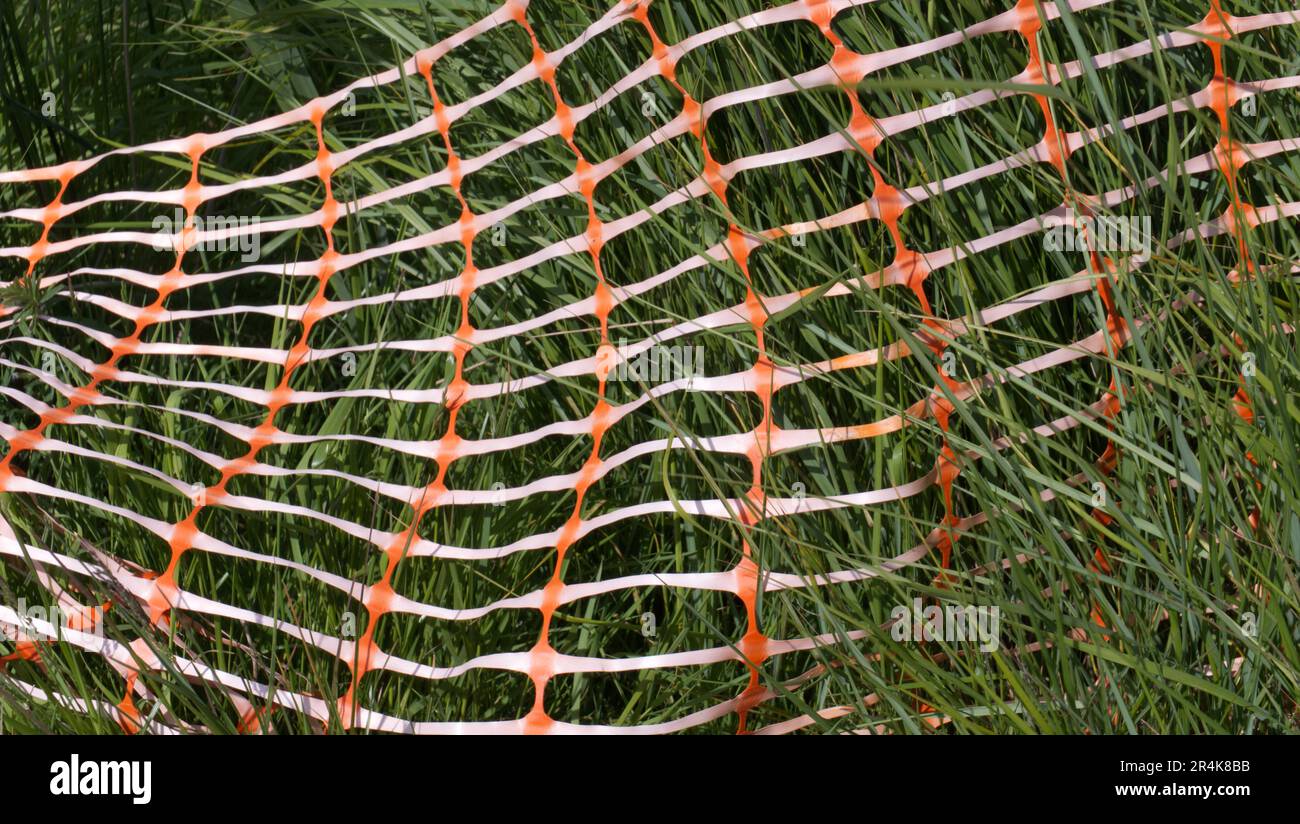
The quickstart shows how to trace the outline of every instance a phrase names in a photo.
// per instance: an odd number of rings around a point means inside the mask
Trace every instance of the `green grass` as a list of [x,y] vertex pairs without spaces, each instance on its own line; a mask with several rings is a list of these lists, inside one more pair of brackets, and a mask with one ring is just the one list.
[[[758,602],[759,627],[774,640],[834,633],[839,642],[765,660],[761,680],[782,695],[750,711],[750,730],[826,707],[849,707],[803,730],[931,732],[928,718],[950,716],[941,733],[1278,733],[1296,730],[1300,531],[1300,358],[1286,324],[1297,324],[1296,224],[1285,217],[1248,232],[1259,278],[1231,283],[1238,250],[1230,234],[1169,247],[1162,242],[1221,215],[1232,202],[1222,174],[1182,175],[1181,164],[1216,145],[1218,121],[1205,109],[1162,116],[1076,152],[1066,166],[1073,189],[1097,194],[1163,176],[1113,214],[1150,217],[1157,242],[1151,261],[1116,278],[1120,313],[1140,330],[1125,348],[993,384],[955,404],[949,443],[972,455],[953,487],[957,515],[991,514],[956,541],[951,587],[937,588],[938,552],[891,573],[880,565],[924,541],[946,513],[938,486],[901,501],[761,521],[747,535],[762,570],[806,576],[865,567],[882,571],[872,580],[765,593]],[[38,167],[114,148],[253,122],[395,64],[491,11],[485,2],[242,0],[121,6],[61,1],[0,8],[0,169]],[[1018,152],[1042,139],[1042,112],[1020,93],[885,140],[874,158],[848,152],[741,173],[730,183],[730,219],[747,231],[830,215],[870,197],[870,162],[898,189],[941,180]],[[765,245],[749,258],[754,287],[766,297],[812,287],[812,295],[768,321],[767,352],[778,365],[805,364],[909,339],[919,352],[920,304],[905,288],[830,290],[889,264],[895,250],[882,222],[870,221]],[[969,322],[950,349],[959,381],[992,374],[1103,329],[1106,311],[1092,288],[985,326],[974,315],[1084,270],[1084,254],[1047,251],[1038,233],[973,255],[933,273],[924,286],[935,315]],[[572,602],[556,613],[549,640],[559,652],[610,659],[735,645],[747,630],[741,601],[726,593],[646,586]],[[350,681],[343,663],[282,633],[194,613],[160,634],[137,603],[83,577],[47,570],[88,604],[114,597],[106,631],[284,690],[335,700]],[[570,723],[642,725],[677,719],[740,695],[749,670],[731,663],[556,677],[546,691],[548,714]],[[564,560],[569,584],[646,573],[721,572],[737,565],[745,532],[739,524],[680,512],[627,519],[581,539]],[[781,453],[763,462],[767,495],[828,498],[910,482],[933,470],[943,434],[930,418],[890,435]],[[1054,167],[1036,163],[933,196],[903,213],[901,235],[916,251],[955,248],[1058,206],[1066,191]],[[1203,89],[1213,71],[1208,47],[1192,44],[1083,74],[1050,93],[1055,121],[1069,131],[1112,124]],[[929,394],[944,364],[927,354],[809,378],[775,393],[773,423],[784,429],[846,426],[889,418]],[[339,592],[283,567],[190,551],[178,575],[186,591],[334,635],[351,612],[363,630],[366,612]],[[866,78],[857,91],[867,113],[882,118],[1004,84],[1025,67],[1026,43],[1015,32],[986,35]],[[85,383],[73,361],[13,337],[50,341],[99,362],[108,352],[55,317],[125,337],[132,324],[94,305],[24,281],[19,259],[0,259],[3,305],[21,307],[0,341],[0,358]],[[526,675],[479,668],[439,682],[372,671],[357,694],[362,706],[415,721],[504,721],[524,716],[534,697]],[[5,731],[118,731],[115,721],[24,698],[11,679],[110,704],[122,700],[123,680],[98,657],[58,643],[0,673],[0,716]],[[832,49],[812,24],[794,21],[719,40],[681,60],[677,78],[697,101],[789,76],[826,62]],[[2,494],[0,513],[25,542],[92,563],[102,554],[157,572],[169,561],[168,545],[125,520],[70,501]],[[366,583],[381,578],[384,558],[367,543],[302,517],[205,507],[198,526],[224,542]],[[587,493],[583,518],[641,502],[742,496],[752,480],[744,457],[682,448],[655,452],[615,469]],[[720,162],[798,145],[843,129],[850,113],[844,92],[827,87],[722,110],[709,120],[709,147]],[[119,381],[100,390],[131,403],[81,411],[235,459],[243,443],[167,406],[256,427],[266,410],[218,393]],[[411,599],[460,610],[540,589],[552,573],[555,551],[538,549],[491,561],[404,558],[393,585]],[[442,621],[388,613],[376,629],[384,651],[438,667],[533,646],[541,624],[537,610],[499,610],[476,620]],[[1122,0],[1044,25],[1043,59],[1063,64],[1182,29],[1206,16],[1204,0]],[[728,212],[709,196],[676,208],[605,245],[601,267],[612,285],[634,285],[725,238]],[[54,452],[24,452],[14,462],[31,478],[172,523],[190,514],[190,500],[153,477],[108,463]],[[603,457],[648,439],[747,432],[762,420],[755,394],[675,392],[620,421],[601,443]],[[731,260],[688,273],[613,310],[610,338],[636,340],[744,300],[743,274]],[[419,533],[443,544],[487,548],[560,527],[575,505],[573,492],[428,511]],[[505,326],[591,296],[597,282],[588,255],[573,254],[476,290],[470,316],[477,328]],[[835,31],[863,54],[941,36],[1002,11],[983,3],[886,0],[838,15]],[[437,440],[448,426],[442,406],[362,399],[287,407],[276,425],[294,433]],[[465,366],[472,383],[513,380],[596,353],[600,331],[587,315],[474,348]],[[586,376],[466,404],[456,430],[465,438],[505,437],[590,413],[597,381]],[[461,322],[456,299],[371,304],[317,324],[309,342],[318,349],[449,335]],[[373,529],[397,532],[410,521],[405,505],[319,474],[235,479],[231,492],[310,507]],[[387,349],[299,368],[295,388],[431,388],[451,380],[452,358]],[[700,173],[700,144],[689,134],[659,146],[597,187],[598,216],[608,222],[641,209]],[[999,608],[1001,649],[988,655],[962,644],[895,642],[887,626],[892,609],[917,599]],[[349,441],[268,448],[262,462],[422,486],[437,473],[433,461]],[[580,469],[592,439],[564,436],[452,464],[451,489],[489,489]],[[574,139],[592,162],[617,154],[681,109],[680,93],[655,77],[581,124]],[[465,178],[464,192],[475,214],[496,209],[573,171],[573,152],[552,137]],[[460,208],[444,187],[340,219],[334,239],[342,252],[371,248],[452,223]],[[437,62],[433,81],[447,103],[478,95],[532,58],[522,29],[507,25]],[[454,243],[369,261],[329,280],[336,301],[414,288],[457,276],[464,251]],[[355,116],[326,118],[326,143],[337,152],[404,127],[431,110],[422,78],[357,93]],[[650,55],[642,27],[628,21],[587,44],[557,71],[569,104],[590,101]],[[300,166],[317,153],[310,123],[235,142],[203,156],[202,180],[224,183]],[[553,113],[549,91],[533,81],[466,115],[451,131],[462,159],[489,151]],[[441,170],[447,154],[437,133],[363,156],[333,177],[341,202]],[[586,204],[576,196],[528,207],[509,220],[503,247],[480,235],[474,261],[484,269],[586,230]],[[209,485],[219,473],[178,448],[120,429],[56,424],[47,436]],[[151,327],[143,339],[289,349],[302,327],[271,315],[241,313]],[[177,154],[112,158],[75,180],[65,202],[102,192],[182,187],[189,164]],[[316,282],[268,274],[213,282],[172,296],[168,309],[306,303]],[[1245,81],[1300,74],[1294,24],[1234,36],[1223,48],[1227,75]],[[282,367],[223,358],[152,356],[119,365],[168,379],[274,388]],[[163,671],[140,677],[175,720],[233,732],[238,717],[221,693]],[[667,44],[768,5],[754,0],[655,0],[650,19]],[[324,190],[314,179],[228,196],[204,213],[277,219],[318,209]],[[1300,137],[1300,104],[1285,88],[1232,111],[1233,137],[1250,143]],[[36,275],[121,266],[161,274],[175,256],[122,244],[98,244],[41,261]],[[1241,171],[1241,199],[1258,207],[1300,200],[1297,155],[1282,152]],[[711,376],[749,368],[758,352],[747,321],[691,335]],[[572,40],[606,8],[593,2],[533,1],[527,15],[547,50]],[[161,206],[116,203],[88,209],[55,225],[52,240],[111,229],[148,231]],[[1043,437],[1031,429],[1094,405],[1113,380],[1124,392],[1119,416]],[[314,260],[325,248],[315,229],[263,237],[262,263]],[[28,561],[0,563],[0,604],[50,602]],[[76,289],[144,306],[153,292],[109,278],[79,274]],[[2,383],[52,406],[64,401],[30,372],[0,364]],[[0,184],[0,210],[46,205],[52,185]],[[239,267],[236,252],[187,254],[186,273]],[[38,226],[1,220],[0,248],[33,243]],[[1231,400],[1247,362],[1255,425],[1235,414]],[[276,732],[313,732],[304,715],[279,709],[267,718]],[[0,421],[23,430],[38,418],[5,396]],[[1248,1],[1226,6],[1237,17],[1284,8]],[[1096,467],[1109,438],[1120,451],[1113,474]],[[628,401],[643,387],[611,383],[610,402]],[[734,713],[693,731],[732,732]],[[1089,515],[1100,483],[1108,525]],[[657,637],[642,637],[641,614],[656,614]],[[1091,565],[1101,546],[1111,571]]]

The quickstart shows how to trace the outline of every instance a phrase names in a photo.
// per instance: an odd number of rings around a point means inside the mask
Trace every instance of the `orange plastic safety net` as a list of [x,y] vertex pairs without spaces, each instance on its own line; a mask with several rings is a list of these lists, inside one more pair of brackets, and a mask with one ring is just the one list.
[[[0,390],[40,419],[27,429],[2,424],[7,451],[0,463],[0,491],[88,506],[141,527],[167,546],[171,557],[162,569],[142,570],[108,557],[89,561],[23,543],[7,529],[0,552],[33,560],[40,569],[110,580],[141,604],[160,634],[181,614],[203,615],[275,629],[342,661],[350,677],[338,695],[312,695],[279,689],[183,655],[162,657],[143,639],[127,646],[90,631],[108,605],[81,605],[45,571],[41,579],[77,617],[61,629],[0,606],[0,621],[25,633],[11,658],[37,659],[52,637],[106,657],[126,682],[117,706],[28,687],[32,696],[115,717],[127,730],[178,731],[186,727],[140,716],[135,700],[149,692],[138,673],[165,669],[228,694],[252,731],[269,705],[352,728],[394,732],[647,733],[683,731],[732,714],[744,732],[754,707],[779,697],[759,676],[769,658],[862,638],[862,632],[776,639],[765,634],[756,605],[764,592],[858,583],[934,556],[948,570],[960,555],[959,539],[991,516],[958,510],[952,487],[977,457],[956,451],[948,436],[956,404],[983,386],[1123,349],[1135,332],[1116,303],[1117,282],[1140,261],[1084,250],[1077,275],[978,311],[978,324],[994,324],[1035,306],[1095,291],[1105,311],[1105,328],[996,374],[962,382],[950,375],[898,415],[830,428],[782,429],[772,414],[781,389],[818,376],[916,356],[903,342],[817,363],[782,365],[770,358],[764,334],[770,318],[809,299],[814,289],[762,295],[750,272],[750,254],[767,243],[879,220],[895,247],[890,265],[818,295],[830,299],[856,288],[900,286],[915,294],[924,318],[916,334],[937,360],[974,322],[935,316],[923,286],[939,272],[973,255],[1040,233],[1046,223],[1113,209],[1162,182],[1158,176],[1112,192],[1084,193],[1071,187],[1067,168],[1072,152],[1174,113],[1209,108],[1220,126],[1216,150],[1188,161],[1178,175],[1223,174],[1233,203],[1221,217],[1163,240],[1168,248],[1221,233],[1239,241],[1241,278],[1253,271],[1245,239],[1250,227],[1300,214],[1300,202],[1254,207],[1240,199],[1235,177],[1245,164],[1295,149],[1289,140],[1249,144],[1233,140],[1231,107],[1262,92],[1300,86],[1297,76],[1235,83],[1224,64],[1223,43],[1236,35],[1296,23],[1296,11],[1233,18],[1212,0],[1205,19],[1082,61],[1053,65],[1043,58],[1038,35],[1063,15],[1062,3],[1022,0],[1000,14],[932,40],[865,54],[850,49],[832,26],[838,15],[874,0],[794,0],[666,44],[652,23],[651,0],[619,1],[572,44],[547,52],[527,0],[509,0],[490,15],[391,69],[279,115],[233,129],[156,142],[47,168],[0,172],[0,187],[56,181],[59,191],[44,208],[14,209],[3,216],[40,227],[30,246],[0,249],[0,256],[26,262],[18,281],[62,290],[135,326],[120,337],[64,317],[56,321],[111,351],[101,362],[45,339],[22,339],[71,362],[85,377],[79,383],[0,355],[0,362],[53,388],[62,401],[51,406],[12,386]],[[754,232],[730,222],[724,240],[637,283],[615,287],[601,268],[606,243],[693,200],[713,198],[726,208],[729,184],[740,173],[844,152],[871,157],[889,138],[996,102],[1029,99],[1042,125],[1042,140],[1010,156],[925,185],[895,189],[872,164],[872,186],[852,208]],[[811,576],[761,567],[748,540],[742,540],[734,567],[719,571],[656,571],[601,580],[566,580],[566,558],[585,537],[622,521],[675,512],[740,523],[742,535],[760,522],[901,500],[935,487],[941,491],[945,515],[924,541],[884,563]],[[744,607],[747,629],[730,643],[681,652],[611,659],[558,651],[552,644],[552,619],[561,608],[594,596],[652,586],[714,591],[733,595]],[[457,300],[461,322],[452,335],[347,347],[354,354],[388,348],[451,355],[454,365],[446,384],[432,389],[323,389],[306,382],[307,366],[345,351],[312,348],[312,328],[361,306]],[[221,473],[217,483],[199,486],[118,454],[92,453],[58,436],[65,427],[110,426],[95,411],[129,403],[111,387],[137,383],[225,394],[262,410],[257,419],[241,423],[198,411],[164,407],[164,412],[201,421],[247,446],[232,460],[159,432],[118,426],[196,458]],[[406,527],[389,530],[332,516],[328,500],[292,503],[235,493],[235,479],[306,474],[266,459],[285,447],[341,440],[433,459],[433,481],[417,486],[334,473],[410,509]],[[711,707],[651,725],[569,723],[551,716],[545,698],[557,678],[582,674],[697,667],[729,662],[750,672],[744,691]],[[765,493],[765,466],[774,454],[896,433],[927,419],[941,431],[933,470],[906,484],[821,498],[779,497]],[[365,612],[364,629],[356,639],[329,634],[183,590],[179,569],[196,552],[274,565],[346,594]],[[1214,78],[1196,93],[1104,126],[1074,132],[1063,130],[1045,88],[1163,50],[1209,48]],[[1057,208],[958,247],[918,250],[905,237],[902,215],[915,205],[1031,164],[1047,164],[1058,172],[1067,195]],[[981,89],[926,108],[885,116],[865,110],[858,85],[883,69],[995,34],[1020,35],[1027,59],[1008,89]],[[176,264],[160,274],[121,268],[93,272],[153,296],[137,304],[75,289],[72,272],[58,271],[60,255],[98,243],[153,244],[152,234],[117,230],[52,240],[55,224],[87,207],[114,202],[158,204],[182,209],[186,222],[175,234]],[[741,32],[791,22],[814,25],[834,51],[826,64],[776,82],[696,101],[676,76],[683,56]],[[648,453],[685,448],[743,456],[753,480],[742,499],[666,500],[630,505],[584,518],[583,498],[612,470]],[[524,674],[533,684],[533,704],[514,719],[413,722],[365,707],[363,681],[380,670],[437,683],[482,668]],[[383,558],[382,575],[359,582],[286,557],[258,554],[204,532],[199,515],[212,508],[292,514],[372,545]],[[826,123],[825,137],[793,147],[719,163],[709,148],[708,120],[731,107],[820,88],[840,88],[852,111],[847,123]],[[388,654],[375,639],[382,617],[399,613],[440,621],[471,621],[501,609],[539,612],[541,631],[529,650],[490,653],[447,668]],[[422,603],[397,592],[393,577],[408,558],[483,560],[543,550],[552,575],[543,587],[467,610]],[[607,381],[621,362],[659,345],[735,324],[748,324],[757,355],[747,370],[663,383],[626,404],[607,400]],[[762,411],[754,430],[696,439],[663,438],[610,453],[601,443],[611,428],[666,393],[685,391],[752,394]],[[696,269],[729,259],[747,281],[743,303],[673,325],[628,347],[616,346],[609,319],[619,306]],[[495,547],[453,547],[422,535],[422,519],[440,508],[513,501],[562,489],[577,493],[572,510],[550,530]],[[188,517],[169,523],[122,506],[115,491],[62,488],[18,472],[15,459],[33,452],[60,453],[141,471],[194,501]],[[476,327],[470,311],[479,290],[565,256],[587,256],[597,281],[591,295],[503,327]],[[286,408],[371,397],[446,408],[445,431],[434,441],[365,434],[320,435],[283,428]],[[588,357],[519,378],[474,383],[465,366],[473,349],[576,317],[595,318],[600,341]],[[596,377],[596,396],[586,415],[500,438],[478,438],[460,423],[466,405],[581,375]],[[598,217],[597,186],[665,140],[686,136],[696,141],[703,162],[696,178],[643,210],[609,221]],[[589,158],[575,140],[575,126],[653,77],[668,82],[682,97],[681,111],[615,157]],[[420,77],[432,112],[406,128],[342,151],[329,150],[323,128],[351,93]],[[447,480],[453,466],[555,436],[590,437],[590,451],[580,470],[489,490],[455,489]],[[449,106],[440,96],[434,68],[445,55],[503,27],[519,27],[532,43],[533,60],[488,91]],[[475,213],[463,190],[466,179],[526,146],[558,136],[572,152],[572,172],[495,211]],[[334,230],[343,217],[431,189],[449,190],[459,208],[439,229],[353,253],[336,249]],[[580,106],[564,100],[556,69],[584,43],[630,20],[644,29],[653,54],[602,94]],[[502,264],[475,266],[475,239],[526,206],[564,197],[580,199],[586,211],[586,231]],[[221,184],[202,179],[202,160],[235,140],[306,122],[315,134],[315,162],[278,173]],[[187,251],[202,243],[287,230],[320,230],[325,253],[290,265],[207,272],[183,270]],[[447,152],[445,169],[348,202],[336,196],[333,179],[341,168],[373,151],[423,137],[438,139]],[[464,263],[456,277],[416,288],[341,297],[331,279],[366,262],[442,244],[462,247]],[[539,83],[554,103],[547,122],[476,156],[456,144],[452,124],[512,90]],[[201,228],[195,219],[201,205],[232,193],[313,179],[325,193],[316,211],[247,227]],[[152,192],[112,191],[65,203],[68,186],[107,157],[148,152],[187,157],[190,181],[180,189]],[[158,325],[194,323],[259,312],[296,326],[295,343],[285,350],[146,340]],[[316,282],[311,299],[299,304],[169,309],[169,298],[197,287],[260,273]],[[130,367],[143,356],[236,359],[280,366],[278,383],[266,388],[147,375]],[[1113,378],[1097,403],[1033,429],[1043,438],[1121,413],[1123,391]],[[1112,0],[1074,0],[1069,14],[1104,10]],[[813,723],[806,714],[764,729],[785,733]],[[1111,443],[1097,466],[1113,472],[1120,455]],[[1252,414],[1244,387],[1234,401],[1243,418]],[[1106,570],[1106,553],[1098,547],[1093,563]],[[827,707],[822,717],[846,714],[847,707]]]

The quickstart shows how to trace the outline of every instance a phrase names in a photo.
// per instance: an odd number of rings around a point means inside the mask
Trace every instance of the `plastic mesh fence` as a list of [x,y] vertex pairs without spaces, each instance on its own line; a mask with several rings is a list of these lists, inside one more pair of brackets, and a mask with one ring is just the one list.
[[[7,526],[0,552],[36,562],[42,584],[75,616],[60,627],[0,605],[0,622],[17,629],[14,659],[38,660],[51,638],[103,657],[126,684],[117,705],[25,687],[33,697],[112,716],[127,730],[184,731],[195,724],[141,713],[136,700],[154,697],[141,672],[171,672],[225,697],[250,731],[278,708],[349,728],[408,733],[488,732],[661,733],[688,730],[730,717],[746,731],[755,708],[782,699],[759,675],[770,660],[866,638],[867,629],[770,638],[761,621],[761,599],[794,589],[856,585],[928,560],[948,570],[989,514],[963,510],[954,486],[979,458],[949,439],[957,402],[993,385],[1119,352],[1149,315],[1125,322],[1115,290],[1144,260],[1081,248],[1076,274],[979,307],[966,318],[939,318],[930,303],[945,273],[971,257],[1036,237],[1050,224],[1117,209],[1167,180],[1162,173],[1119,190],[1087,193],[1071,186],[1070,157],[1114,135],[1204,108],[1217,118],[1219,141],[1176,173],[1224,179],[1232,201],[1221,216],[1163,239],[1165,249],[1221,235],[1235,240],[1242,278],[1253,272],[1245,233],[1300,213],[1300,202],[1252,206],[1238,194],[1242,168],[1295,149],[1289,139],[1250,144],[1232,139],[1232,107],[1261,93],[1300,86],[1300,76],[1235,82],[1224,62],[1224,40],[1297,23],[1299,11],[1232,17],[1214,0],[1204,20],[1079,61],[1051,64],[1040,51],[1039,32],[1068,12],[1086,21],[1112,1],[1027,2],[943,36],[865,54],[849,48],[836,20],[873,0],[795,0],[665,43],[646,0],[617,3],[573,41],[550,50],[528,0],[511,0],[483,19],[389,70],[276,116],[235,128],[135,146],[49,168],[0,172],[0,186],[29,193],[39,183],[57,187],[49,203],[7,210],[0,218],[40,227],[31,245],[0,249],[15,274],[5,287],[33,283],[62,297],[67,311],[38,318],[79,344],[22,333],[19,306],[6,306],[1,364],[19,378],[0,390],[30,421],[0,424],[8,448],[0,464],[0,493],[26,495],[52,509],[102,512],[106,523],[144,531],[161,547],[158,563],[25,544]],[[814,427],[778,424],[781,390],[924,356],[935,362],[973,329],[1088,294],[1105,310],[1101,328],[992,374],[941,378],[897,415]],[[723,644],[607,658],[555,642],[557,614],[653,587],[719,593],[740,606],[739,632]],[[198,654],[163,653],[143,638],[129,645],[92,631],[115,603],[83,604],[65,585],[70,578],[103,581],[143,608],[159,637],[186,615],[216,621],[233,657],[265,651],[240,627],[273,631],[342,664],[337,691],[310,694]],[[778,521],[795,530],[819,513],[880,507],[935,492],[943,511],[923,539],[886,561],[808,575],[771,567],[754,548],[753,531]],[[926,183],[896,189],[871,159],[893,141],[995,105],[1026,105],[1042,138],[1014,154]],[[1213,57],[1212,80],[1203,88],[1106,125],[1069,132],[1044,89],[1165,51],[1200,48]],[[616,716],[571,721],[551,697],[567,678],[724,666],[746,678],[738,693],[655,724],[619,725]],[[916,347],[898,339],[852,354],[798,363],[770,352],[770,328],[809,303],[902,286],[917,302]],[[1025,67],[1002,89],[981,89],[910,111],[868,112],[860,84],[895,67],[996,35],[1021,39]],[[913,427],[932,439],[934,464],[908,483],[818,496],[773,493],[774,458],[897,434]],[[1042,164],[1058,176],[1064,200],[989,234],[929,249],[910,239],[904,216],[928,203]],[[822,66],[697,101],[677,74],[686,57],[747,32],[792,25],[815,27],[831,54]],[[857,159],[868,174],[849,206],[758,230],[741,227],[730,202],[743,175],[840,155]],[[186,569],[203,558],[268,566],[339,597],[356,617],[356,633],[316,627],[186,588]],[[484,671],[526,678],[532,693],[517,717],[423,721],[393,716],[367,704],[368,687],[380,676],[402,676],[433,691]],[[875,222],[885,229],[882,267],[826,289],[769,290],[755,271],[758,252]],[[809,95],[824,89],[840,94],[849,118],[823,124],[825,136],[763,153],[720,160],[710,142],[709,120],[755,103]],[[119,267],[60,268],[61,261],[108,243],[156,248],[156,231],[58,232],[61,220],[115,203],[179,208],[184,224],[167,237],[174,263],[160,274]],[[639,473],[645,458],[675,451],[733,459],[743,467],[740,493],[592,506],[613,472],[623,485],[658,487]],[[383,638],[384,623],[410,616],[464,632],[493,614],[530,614],[529,641],[444,665],[440,654],[399,656]],[[733,267],[744,298],[622,342],[619,310],[715,267]],[[710,335],[743,339],[750,362],[731,371],[669,379],[615,400],[618,370],[635,358]],[[703,202],[725,219],[716,242],[638,273],[612,267],[609,247]],[[610,444],[615,432],[683,394],[753,401],[753,427],[719,434],[668,433]],[[471,588],[472,607],[429,603],[399,585],[400,573],[428,578],[439,563],[469,569],[530,553],[542,578],[516,593]],[[577,130],[657,79],[675,91],[681,108],[618,153],[601,159],[584,150]],[[490,88],[452,104],[440,84],[439,62],[504,30],[527,37],[533,58]],[[282,519],[346,537],[380,564],[368,577],[341,574],[283,552],[249,550],[241,539]],[[428,114],[393,132],[331,149],[328,130],[357,95],[414,80],[426,95]],[[587,45],[630,25],[648,39],[649,57],[586,103],[567,98],[560,69]],[[449,304],[452,323],[431,335],[313,347],[313,334],[368,309]],[[693,177],[642,207],[619,215],[601,203],[604,184],[668,144],[693,147]],[[649,534],[674,517],[734,525],[735,564],[717,571],[691,570],[647,550]],[[570,155],[566,173],[490,210],[472,208],[471,181],[535,146],[559,140]],[[313,140],[314,161],[221,183],[204,179],[204,160],[243,140],[270,134]],[[351,165],[419,140],[436,141],[446,161],[438,171],[352,198],[335,181]],[[162,154],[182,158],[189,183],[164,191],[102,191],[67,199],[77,183],[110,158]],[[590,291],[574,298],[557,284],[535,314],[501,325],[480,309],[486,294],[558,263],[583,268]],[[340,225],[435,192],[445,197],[436,228],[360,248],[340,248]],[[522,89],[537,90],[552,107],[548,119],[476,151],[458,139],[457,124]],[[246,225],[210,227],[199,213],[224,198],[300,184],[319,199],[312,211]],[[194,249],[295,232],[315,232],[322,254],[226,268],[203,267]],[[429,250],[447,250],[455,273],[414,287],[356,291],[348,272]],[[502,255],[484,245],[495,229],[534,208],[579,203],[578,233],[540,233],[538,247]],[[444,516],[477,522],[544,495],[556,501],[545,529],[497,541],[509,528],[484,530],[478,546],[446,543]],[[331,384],[323,368],[408,355],[412,364],[437,356],[448,365],[424,387],[366,386],[364,367],[349,386]],[[476,357],[491,348],[555,328],[583,331],[585,356],[544,367]],[[488,436],[474,407],[496,402],[490,419],[551,386],[575,386],[544,427]],[[1123,391],[1114,379],[1079,391],[1081,410],[1037,421],[1032,434],[1046,439],[1121,414]],[[477,486],[456,481],[477,459],[516,452],[575,467]],[[648,524],[612,578],[590,561],[571,574],[584,541],[641,522]],[[282,303],[196,305],[183,297],[262,278],[285,283]],[[158,517],[127,505],[114,466],[185,502],[184,518]],[[395,404],[435,411],[433,438],[369,427],[362,412]],[[247,324],[284,343],[238,345],[184,341],[175,331]],[[343,516],[315,480],[327,480],[381,502],[369,524]],[[146,441],[175,459],[146,464],[133,449],[95,450],[77,437],[89,428],[111,432],[125,445]],[[432,467],[426,479],[368,474],[377,454],[415,458]],[[59,482],[68,461],[95,468],[100,488],[74,488]],[[327,428],[294,426],[303,407],[349,410]],[[352,466],[325,466],[314,458],[325,446],[350,449]],[[267,367],[264,385],[233,380],[238,362]],[[814,723],[799,714],[762,730],[785,733]],[[1097,468],[1113,472],[1120,452],[1108,443]],[[1243,388],[1231,402],[1248,419],[1251,401]],[[559,440],[563,453],[534,452]]]

